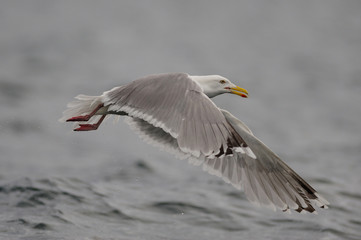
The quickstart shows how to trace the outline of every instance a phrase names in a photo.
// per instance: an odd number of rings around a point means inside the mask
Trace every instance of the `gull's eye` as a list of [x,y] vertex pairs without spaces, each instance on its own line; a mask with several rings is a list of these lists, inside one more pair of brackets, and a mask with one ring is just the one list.
[[225,84],[227,82],[225,80],[221,80],[219,81],[221,84]]

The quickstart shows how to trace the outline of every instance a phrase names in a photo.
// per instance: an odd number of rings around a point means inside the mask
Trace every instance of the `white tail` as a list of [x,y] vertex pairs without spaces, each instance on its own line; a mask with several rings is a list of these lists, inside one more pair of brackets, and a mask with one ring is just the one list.
[[89,114],[98,106],[103,103],[102,100],[102,96],[93,96],[83,95],[79,95],[74,98],[78,100],[76,100],[67,104],[67,109],[63,112],[63,116],[59,120],[60,122],[64,122],[68,119],[73,117],[78,116]]

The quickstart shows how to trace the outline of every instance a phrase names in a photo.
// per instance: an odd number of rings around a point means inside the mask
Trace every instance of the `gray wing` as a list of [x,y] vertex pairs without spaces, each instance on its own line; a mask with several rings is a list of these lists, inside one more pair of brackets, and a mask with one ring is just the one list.
[[204,94],[200,86],[190,78],[187,74],[181,73],[163,74],[149,76],[136,80],[125,86],[115,88],[103,94],[103,101],[109,112],[126,112],[130,117],[142,119],[155,127],[157,126],[177,140],[177,144],[182,152],[190,154],[197,158],[204,156],[219,156],[231,153],[230,149],[234,146],[239,146],[239,150],[253,155],[241,137],[235,133],[233,129],[226,120],[218,107]]
[[203,156],[198,158],[186,153],[181,150],[176,139],[159,127],[157,127],[140,118],[128,118],[127,122],[140,136],[145,141],[177,156],[184,159],[188,159],[192,164],[199,165],[203,164],[203,169],[211,174],[221,177],[224,181],[231,184],[238,189],[243,189],[246,195],[248,200],[257,205],[267,206],[275,210],[278,208],[284,211],[291,209],[301,212],[304,211],[315,212],[314,205],[325,208],[327,208],[328,202],[321,196],[306,182],[299,176],[251,133],[249,129],[240,121],[227,112],[222,110],[225,115],[227,120],[233,125],[238,134],[241,134],[256,156],[256,159],[252,158],[246,154],[236,151],[236,146],[232,150],[232,154],[211,157]]
[[243,188],[248,199],[252,202],[271,207],[272,208],[279,208],[285,211],[289,209],[293,209],[299,212],[303,211],[314,212],[315,210],[313,204],[322,208],[327,208],[328,202],[319,194],[304,180],[286,164],[274,153],[251,133],[244,123],[225,110],[221,110],[227,120],[234,128],[252,150],[257,159],[253,159],[246,155],[236,154],[232,156],[226,156],[222,159],[207,159],[204,164],[204,168],[210,172],[221,177],[226,181],[238,188]]

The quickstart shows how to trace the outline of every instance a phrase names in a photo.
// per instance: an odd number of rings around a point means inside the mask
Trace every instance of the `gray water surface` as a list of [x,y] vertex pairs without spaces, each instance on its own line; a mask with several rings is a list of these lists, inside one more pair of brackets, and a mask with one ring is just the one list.
[[[0,2],[0,225],[0,239],[211,239],[361,239],[361,2],[328,0],[312,1],[103,1],[19,1],[9,0]],[[254,206],[246,200],[244,194],[216,177],[143,143],[121,120],[117,125],[108,120],[95,132],[72,132],[72,124],[62,124],[57,121],[68,102],[77,94],[98,95],[107,90],[145,75],[164,72],[185,72],[195,75],[216,74],[223,75],[250,92],[250,98],[244,99],[225,94],[214,99],[218,106],[228,110],[249,125],[253,132],[324,196],[331,204],[328,210],[318,210],[319,215],[275,212]]]

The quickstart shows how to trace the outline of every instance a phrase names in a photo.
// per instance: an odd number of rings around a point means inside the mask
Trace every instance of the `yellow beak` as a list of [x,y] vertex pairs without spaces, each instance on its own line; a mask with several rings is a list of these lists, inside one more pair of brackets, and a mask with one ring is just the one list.
[[248,96],[248,91],[245,89],[241,88],[237,86],[229,88],[231,89],[231,93],[234,94],[238,95],[242,97],[247,98]]

